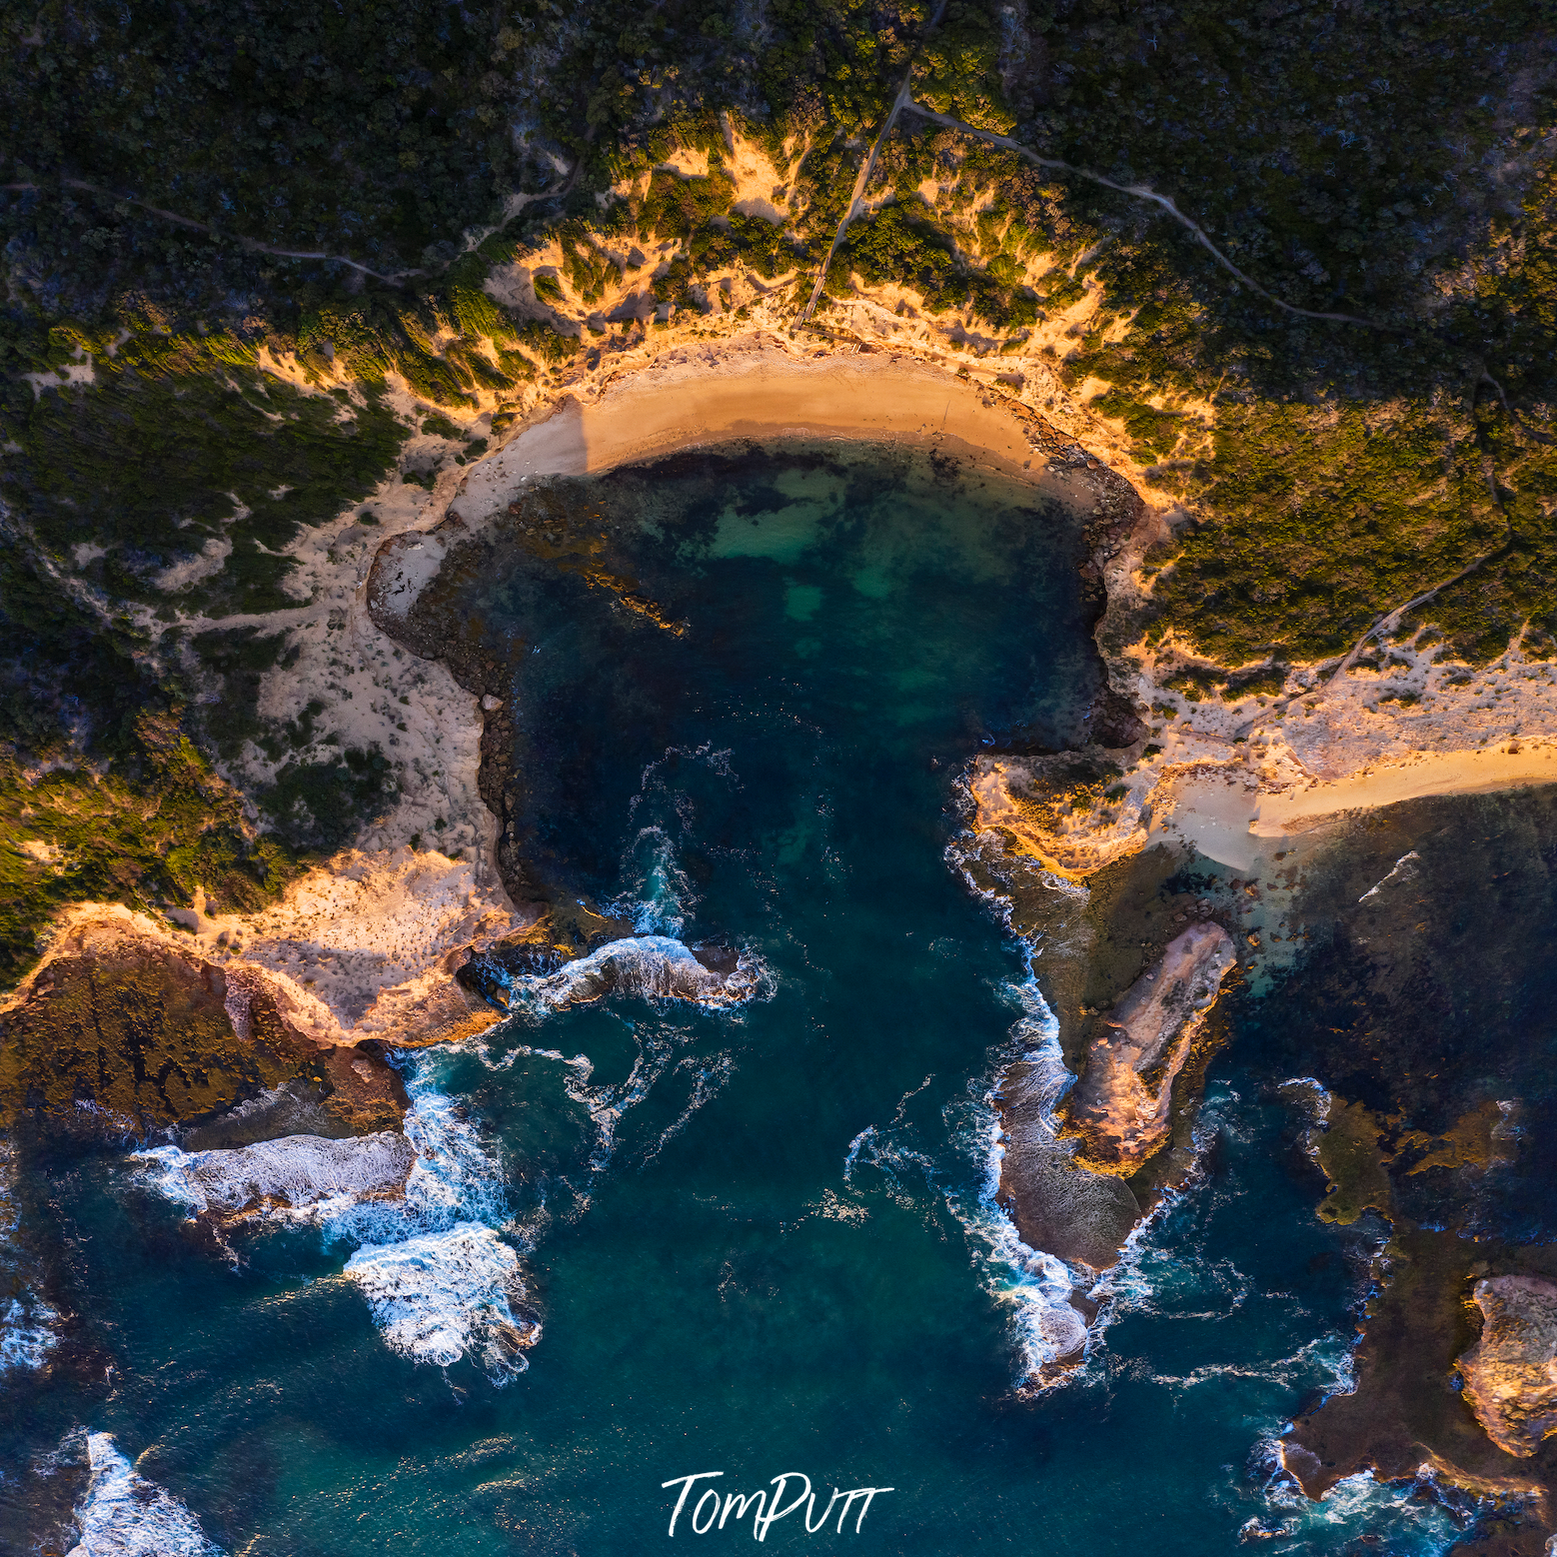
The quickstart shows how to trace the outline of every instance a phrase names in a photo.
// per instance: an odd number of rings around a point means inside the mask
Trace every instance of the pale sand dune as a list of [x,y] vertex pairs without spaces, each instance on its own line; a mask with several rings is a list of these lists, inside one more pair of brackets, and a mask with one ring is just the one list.
[[884,353],[800,356],[775,341],[749,340],[678,350],[605,390],[592,404],[568,397],[549,417],[526,428],[472,471],[453,508],[466,518],[478,518],[509,502],[525,479],[537,476],[590,474],[688,447],[745,439],[812,437],[942,442],[1019,472],[1034,462],[1035,443],[1021,414],[983,387],[908,358]]

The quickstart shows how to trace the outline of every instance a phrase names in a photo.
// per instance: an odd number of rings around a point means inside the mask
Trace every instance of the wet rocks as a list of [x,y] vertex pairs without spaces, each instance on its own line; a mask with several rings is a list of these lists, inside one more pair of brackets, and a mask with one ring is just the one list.
[[1543,1439],[1557,1433],[1557,1282],[1534,1276],[1503,1275],[1477,1281],[1472,1295],[1484,1318],[1481,1339],[1458,1359],[1465,1396],[1489,1437],[1505,1452],[1524,1459],[1533,1455]]
[[650,999],[678,999],[714,1006],[741,1004],[760,990],[763,969],[755,962],[739,957],[727,968],[711,967],[680,942],[662,936],[640,936],[611,941],[549,975],[529,981],[520,996],[528,1003],[555,1010],[595,1001],[613,992]]

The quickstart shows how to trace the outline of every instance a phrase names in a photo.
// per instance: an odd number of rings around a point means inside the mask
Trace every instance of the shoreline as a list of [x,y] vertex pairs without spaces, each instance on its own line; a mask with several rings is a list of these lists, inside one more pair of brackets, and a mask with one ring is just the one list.
[[[1108,600],[1095,635],[1112,683],[1151,727],[1126,748],[1093,747],[1132,764],[1131,793],[1116,815],[1080,814],[1057,834],[1029,823],[1019,829],[1051,867],[1079,879],[1170,832],[1241,860],[1265,840],[1304,830],[1345,812],[1371,810],[1425,796],[1495,791],[1557,780],[1557,745],[1493,734],[1470,718],[1487,690],[1443,675],[1430,653],[1412,653],[1411,685],[1428,693],[1436,709],[1386,712],[1379,696],[1397,694],[1399,676],[1380,676],[1363,667],[1329,684],[1323,701],[1264,714],[1257,703],[1194,702],[1160,684],[1151,658],[1116,631],[1147,596],[1139,571],[1144,551],[1165,534],[1165,508],[1128,463],[1106,463],[1107,428],[1082,428],[1085,442],[1052,423],[982,367],[979,377],[890,345],[787,338],[761,327],[711,340],[674,341],[648,361],[624,365],[593,385],[574,384],[540,407],[500,446],[471,467],[444,508],[380,547],[372,569],[381,582],[371,609],[400,615],[435,573],[445,550],[436,529],[476,526],[503,510],[532,479],[588,475],[741,440],[842,439],[940,448],[1035,485],[1085,478],[1098,507],[1123,508],[1115,488],[1127,488],[1137,506],[1130,523],[1093,554]],[[1474,678],[1479,683],[1527,681],[1516,694],[1538,728],[1557,707],[1557,678],[1506,657]],[[997,802],[985,777],[973,785],[982,820],[1016,809]],[[1189,820],[1184,802],[1210,783],[1215,792],[1199,795],[1207,826]],[[1435,728],[1449,750],[1422,751]]]
[[743,440],[828,439],[941,446],[989,464],[1018,479],[1039,480],[1047,458],[1063,450],[1090,461],[1080,446],[1015,397],[901,353],[867,346],[804,351],[765,332],[731,338],[715,346],[681,346],[605,382],[591,399],[565,393],[471,471],[448,510],[468,519],[507,504],[523,483],[535,477],[591,475],[689,450]]
[[[1166,534],[1165,507],[1111,449],[1107,428],[1058,408],[1059,426],[1028,404],[1044,387],[992,364],[943,364],[892,345],[790,337],[750,324],[721,338],[668,337],[658,354],[559,389],[499,446],[463,470],[445,465],[430,496],[390,475],[370,503],[381,514],[378,537],[346,515],[339,536],[322,527],[295,546],[312,596],[290,633],[304,656],[286,672],[269,672],[260,700],[277,717],[322,692],[333,706],[324,716],[361,743],[381,738],[403,776],[394,806],[361,828],[352,846],[316,868],[315,882],[346,876],[392,881],[438,857],[421,842],[436,820],[449,888],[466,869],[466,902],[524,922],[535,908],[509,903],[495,868],[496,820],[479,794],[480,745],[487,714],[435,661],[402,657],[392,626],[438,569],[449,541],[501,513],[528,482],[552,475],[585,475],[742,439],[844,439],[942,449],[1033,485],[1065,486],[1068,501],[1093,517],[1091,570],[1107,595],[1095,635],[1115,695],[1146,720],[1127,747],[1089,746],[1057,759],[1125,763],[1129,796],[1121,803],[1066,811],[1056,824],[1019,798],[1049,759],[982,759],[971,778],[983,825],[1014,831],[1053,868],[1078,879],[1171,833],[1241,860],[1267,839],[1316,825],[1328,816],[1418,797],[1557,781],[1557,748],[1461,750],[1489,734],[1458,711],[1488,702],[1487,687],[1441,676],[1423,655],[1411,674],[1424,695],[1408,714],[1377,706],[1400,678],[1359,671],[1331,682],[1320,705],[1262,715],[1254,703],[1191,702],[1162,684],[1133,622],[1147,593],[1139,571],[1144,550]],[[318,923],[306,937],[312,961],[345,957],[323,987],[336,1027],[349,1033],[380,994],[409,981],[422,1001],[455,994],[452,972],[439,965],[460,943],[453,905],[441,905],[437,955],[401,961],[384,981],[368,948],[381,938]],[[1480,673],[1537,731],[1557,709],[1557,667],[1508,663]],[[1452,749],[1427,756],[1411,755],[1433,732]],[[396,910],[382,940],[400,942],[406,909]],[[380,694],[350,702],[350,676],[367,673],[357,691]],[[190,929],[216,932],[198,912]]]

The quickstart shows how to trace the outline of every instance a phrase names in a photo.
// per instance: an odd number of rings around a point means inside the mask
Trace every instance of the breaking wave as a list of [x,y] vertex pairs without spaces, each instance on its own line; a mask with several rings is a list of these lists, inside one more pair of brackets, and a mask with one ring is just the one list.
[[528,1365],[525,1353],[540,1339],[541,1326],[513,1309],[526,1296],[517,1252],[497,1235],[507,1216],[501,1161],[495,1148],[457,1101],[434,1086],[434,1062],[424,1057],[409,1070],[405,1078],[411,1104],[404,1121],[405,1134],[416,1153],[399,1203],[360,1201],[326,1219],[325,1236],[359,1243],[343,1273],[361,1288],[387,1345],[416,1361],[445,1365],[466,1354],[478,1361],[494,1384],[502,1385]]
[[541,1327],[536,1321],[516,1317],[510,1304],[523,1291],[516,1252],[489,1227],[464,1221],[446,1230],[415,1235],[395,1243],[362,1246],[347,1262],[343,1273],[360,1287],[389,1347],[415,1361],[447,1365],[467,1354],[480,1357],[490,1375],[500,1379],[528,1366],[524,1353],[540,1339]]
[[[884,1192],[905,1209],[917,1205],[914,1178],[935,1189],[967,1234],[980,1284],[998,1305],[1009,1312],[1015,1359],[1014,1387],[1025,1393],[1046,1389],[1083,1359],[1089,1336],[1086,1320],[1070,1298],[1085,1284],[1062,1259],[1026,1245],[998,1199],[1004,1147],[992,1081],[973,1082],[970,1097],[945,1109],[952,1145],[962,1163],[973,1165],[974,1177],[947,1175],[930,1155],[914,1146],[912,1128],[901,1124],[908,1101],[930,1083],[930,1078],[902,1098],[892,1121],[884,1127],[868,1126],[849,1143],[842,1172],[847,1189],[857,1191],[856,1175],[866,1166],[880,1174]],[[1012,1029],[1013,1046],[1002,1063],[1027,1062],[1052,1107],[1073,1080],[1060,1059],[1057,1022],[1031,978],[1012,990],[1024,1013]]]
[[[1090,1336],[1086,1320],[1070,1298],[1086,1285],[1063,1260],[1026,1244],[998,1199],[1005,1148],[993,1084],[974,1083],[975,1096],[954,1128],[954,1140],[983,1170],[973,1190],[947,1196],[948,1205],[972,1238],[980,1281],[997,1303],[1009,1309],[1017,1360],[1017,1388],[1028,1393],[1049,1389],[1084,1359]],[[1011,990],[1023,1012],[1011,1031],[1011,1050],[1005,1064],[1022,1063],[1043,1113],[1041,1127],[1047,1128],[1049,1114],[1075,1081],[1061,1058],[1058,1022],[1031,976]]]
[[79,1539],[67,1557],[223,1557],[222,1550],[207,1539],[194,1515],[166,1490],[140,1476],[115,1446],[111,1434],[98,1432],[86,1434],[90,1478],[86,1495],[76,1512]]
[[[563,1011],[619,995],[662,1004],[676,1001],[734,1015],[742,1005],[772,997],[776,981],[766,961],[750,949],[697,954],[679,938],[695,895],[677,861],[675,843],[660,825],[641,827],[623,865],[632,888],[612,904],[615,911],[633,921],[637,934],[609,942],[547,974],[504,977],[510,1013],[537,1024]],[[630,1024],[638,1050],[627,1078],[616,1084],[595,1084],[593,1061],[586,1055],[564,1056],[560,1051],[523,1046],[501,1049],[479,1040],[468,1046],[491,1068],[504,1069],[520,1056],[552,1059],[565,1066],[564,1094],[587,1113],[597,1135],[587,1165],[590,1175],[602,1173],[615,1157],[622,1116],[642,1101],[668,1071],[688,1074],[692,1088],[679,1116],[637,1157],[640,1169],[652,1162],[707,1102],[721,1091],[737,1069],[732,1050],[703,1055],[680,1053],[691,1036],[663,1019]],[[726,779],[728,754],[704,747],[690,753],[674,749],[646,769],[633,810],[654,786],[660,765],[673,758],[692,757]],[[584,1205],[589,1197],[574,1190]]]
[[1267,1516],[1248,1519],[1239,1532],[1240,1541],[1260,1541],[1274,1557],[1303,1557],[1316,1549],[1316,1543],[1353,1540],[1358,1530],[1367,1530],[1369,1540],[1398,1557],[1439,1557],[1464,1538],[1466,1533],[1442,1498],[1426,1465],[1413,1482],[1382,1483],[1366,1470],[1341,1479],[1317,1501],[1307,1497],[1284,1466],[1280,1443],[1264,1438],[1254,1448],[1252,1469],[1264,1479],[1264,1495],[1272,1510]]
[[402,1195],[418,1155],[410,1139],[396,1131],[343,1139],[296,1135],[239,1148],[186,1153],[172,1144],[134,1154],[134,1159],[151,1164],[146,1177],[169,1199],[200,1212],[237,1213],[252,1209],[317,1218],[366,1200]]
[[456,1100],[437,1089],[435,1061],[422,1055],[411,1061],[404,1077],[410,1102],[400,1133],[388,1132],[340,1140],[301,1136],[235,1149],[187,1154],[172,1145],[134,1155],[149,1166],[141,1180],[193,1213],[240,1211],[252,1205],[270,1217],[318,1224],[327,1242],[357,1244],[343,1273],[360,1287],[387,1345],[416,1361],[446,1365],[469,1354],[499,1386],[528,1365],[524,1354],[541,1336],[539,1323],[514,1311],[525,1295],[518,1253],[497,1234],[507,1215],[500,1156]]
[[540,1018],[578,1004],[592,1003],[614,993],[652,1000],[682,1000],[709,1007],[726,1007],[744,1004],[770,987],[771,977],[762,960],[743,950],[730,970],[722,973],[705,965],[679,940],[659,934],[636,936],[613,941],[547,975],[531,975],[513,978],[510,993],[511,1007]]

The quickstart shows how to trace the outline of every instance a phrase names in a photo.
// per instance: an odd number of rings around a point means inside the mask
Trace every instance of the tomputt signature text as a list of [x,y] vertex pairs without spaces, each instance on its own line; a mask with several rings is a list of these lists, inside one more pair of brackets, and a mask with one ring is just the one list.
[[[762,1489],[751,1494],[725,1493],[710,1487],[702,1489],[683,1528],[700,1535],[716,1529],[723,1530],[732,1518],[737,1526],[750,1514],[753,1520],[752,1534],[758,1542],[764,1541],[773,1523],[801,1511],[807,1533],[817,1534],[827,1527],[835,1506],[841,1502],[835,1533],[842,1535],[845,1521],[852,1512],[855,1516],[854,1533],[858,1534],[874,1497],[897,1489],[871,1486],[840,1491],[835,1486],[819,1520],[812,1523],[817,1499],[808,1476],[801,1473],[785,1473],[771,1479],[771,1492]],[[673,1538],[696,1484],[724,1476],[722,1471],[697,1473],[667,1480],[661,1488],[681,1488],[670,1518],[668,1534]],[[791,1481],[799,1488],[792,1494],[788,1491]]]

